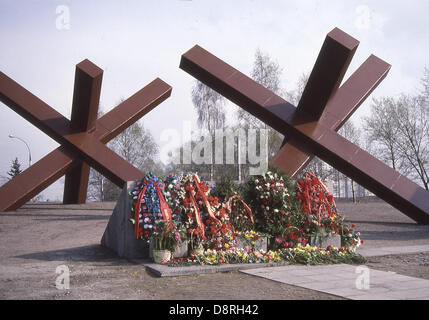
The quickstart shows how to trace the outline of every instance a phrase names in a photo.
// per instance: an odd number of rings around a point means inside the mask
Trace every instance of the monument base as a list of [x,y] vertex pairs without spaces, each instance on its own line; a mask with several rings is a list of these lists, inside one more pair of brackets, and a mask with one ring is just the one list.
[[267,251],[268,243],[268,238],[266,237],[259,237],[259,239],[253,241],[256,243],[252,246],[252,240],[247,239],[243,236],[239,236],[236,238],[237,242],[237,248],[242,248],[244,249],[247,245],[247,247],[252,248],[252,247],[256,250],[262,250],[266,252]]
[[310,245],[313,246],[320,246],[323,248],[330,246],[338,248],[342,247],[341,246],[341,236],[337,234],[333,234],[335,235],[325,235],[327,236],[315,235],[310,237]]
[[121,257],[130,259],[149,258],[149,245],[145,243],[145,241],[134,239],[134,225],[130,222],[131,214],[130,201],[128,192],[134,182],[130,181],[125,184],[117,202],[101,240],[101,245],[114,251]]

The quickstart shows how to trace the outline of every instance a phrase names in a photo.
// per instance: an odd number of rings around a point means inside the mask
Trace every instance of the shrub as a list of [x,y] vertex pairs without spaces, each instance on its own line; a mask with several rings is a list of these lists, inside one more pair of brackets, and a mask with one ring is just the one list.
[[213,195],[217,197],[222,202],[226,201],[233,195],[237,193],[239,193],[239,188],[238,184],[234,181],[233,177],[230,175],[224,174],[226,175],[220,175],[216,180],[216,185],[213,191]]

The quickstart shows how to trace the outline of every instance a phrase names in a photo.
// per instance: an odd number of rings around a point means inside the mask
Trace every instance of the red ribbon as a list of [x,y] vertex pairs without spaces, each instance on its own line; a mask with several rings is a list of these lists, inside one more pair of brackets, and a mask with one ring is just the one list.
[[198,207],[198,206],[195,199],[193,194],[192,189],[189,192],[192,203],[194,208],[196,221],[198,226],[198,229],[200,229],[200,232],[203,240],[206,240],[204,227]]
[[216,224],[221,224],[220,220],[216,218],[216,217],[206,196],[202,189],[201,190],[200,182],[197,176],[195,174],[193,178],[199,194],[203,201],[207,209],[208,213],[212,220],[214,220]]
[[138,196],[138,199],[135,205],[135,213],[134,217],[135,223],[135,232],[134,230],[135,235],[135,239],[138,239],[139,237],[140,232],[141,228],[139,224],[139,218],[141,207],[141,200],[146,192],[147,186],[146,184]]
[[155,187],[160,203],[160,209],[164,220],[170,223],[170,227],[173,227],[172,222],[172,211],[169,207],[158,185],[158,184],[155,183]]
[[231,213],[232,212],[231,207],[231,203],[234,197],[235,198],[236,198],[241,201],[241,202],[248,214],[252,223],[254,224],[254,220],[252,212],[248,205],[238,196],[236,195],[234,195],[230,197],[226,204],[226,206],[227,210]]
[[[168,221],[170,225],[170,227],[173,227],[172,220],[172,212],[167,203],[162,193],[162,192],[156,183],[155,182],[155,187],[160,203],[160,208],[163,218],[163,220]],[[138,199],[135,205],[135,212],[134,216],[135,224],[134,233],[135,239],[138,239],[142,228],[140,227],[139,218],[141,210],[141,201],[146,191],[147,187],[147,181],[144,181],[145,185],[142,190],[139,194]]]

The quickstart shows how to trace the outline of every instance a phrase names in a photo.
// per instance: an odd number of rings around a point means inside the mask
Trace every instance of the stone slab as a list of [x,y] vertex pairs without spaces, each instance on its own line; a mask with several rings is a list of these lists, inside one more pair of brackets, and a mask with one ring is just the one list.
[[[415,278],[402,275],[392,272],[386,272],[372,269],[362,266],[341,264],[337,265],[307,266],[285,266],[270,268],[264,268],[239,270],[244,273],[284,283],[331,294],[351,299],[360,300],[402,300],[429,299],[429,280]],[[362,278],[364,274],[368,275],[367,280],[367,286],[362,286]]]
[[170,267],[165,265],[157,264],[153,263],[153,261],[147,259],[143,260],[139,259],[133,259],[132,262],[144,265],[146,269],[155,275],[159,277],[166,277],[179,276],[199,274],[208,274],[220,272],[226,272],[250,269],[261,268],[268,268],[287,265],[289,264],[287,262],[275,263],[261,263],[239,264],[230,264],[208,265],[199,265],[179,267]]
[[329,246],[340,248],[341,246],[341,236],[336,234],[335,235],[321,236],[314,236],[310,237],[310,245],[315,246],[320,246],[323,248],[325,248]]
[[[350,273],[343,273],[343,265],[339,264],[326,264],[317,266],[317,274],[308,276],[308,270],[305,268],[313,268],[316,266],[311,266],[292,264],[287,262],[277,263],[272,262],[268,263],[238,264],[204,265],[177,267],[171,267],[164,265],[156,264],[151,260],[133,259],[132,262],[143,265],[155,275],[162,277],[179,276],[186,275],[210,273],[223,272],[242,270],[265,268],[269,268],[273,278],[285,279],[285,275],[277,275],[274,267],[284,266],[288,266],[288,270],[292,272],[290,278],[294,285],[313,283],[315,279],[320,279],[320,275],[324,275],[324,280],[331,281],[337,277],[339,282],[346,280],[350,280]],[[385,272],[371,269],[371,273],[376,276],[372,280],[373,284],[379,286],[385,283],[384,277],[390,277],[390,272]],[[407,253],[407,248],[413,252],[422,252],[417,249],[429,251],[429,246],[412,246],[410,247],[399,247],[400,254]],[[405,281],[419,281],[420,279],[408,277],[399,277],[394,280],[398,282]],[[316,285],[320,288],[324,287],[327,291],[332,286],[331,282],[327,284],[322,284]],[[385,248],[380,248],[380,255],[385,255]],[[393,247],[389,247],[390,252],[396,252]],[[356,294],[355,290],[350,293],[351,296]],[[377,252],[373,252],[373,256],[377,254]],[[372,295],[377,291],[373,290]],[[367,298],[370,298],[370,293]],[[416,285],[418,288],[420,285]]]
[[423,252],[429,252],[429,245],[414,245],[412,246],[399,246],[391,247],[369,248],[358,248],[357,252],[365,257],[382,256],[386,255],[409,254]]

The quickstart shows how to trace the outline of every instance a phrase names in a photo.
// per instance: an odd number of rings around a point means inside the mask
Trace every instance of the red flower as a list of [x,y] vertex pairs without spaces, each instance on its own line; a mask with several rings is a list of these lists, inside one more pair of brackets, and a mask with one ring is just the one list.
[[189,198],[184,198],[183,203],[185,207],[189,207],[190,203],[190,202]]

